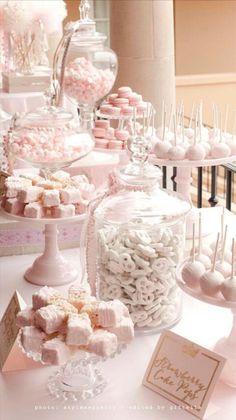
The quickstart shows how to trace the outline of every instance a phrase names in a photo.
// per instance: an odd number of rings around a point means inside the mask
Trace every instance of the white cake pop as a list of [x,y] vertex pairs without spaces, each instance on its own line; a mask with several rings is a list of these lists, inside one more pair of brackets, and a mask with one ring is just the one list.
[[[236,277],[234,274],[234,268],[235,262],[233,256],[232,258],[231,267],[231,274],[230,278],[226,279],[222,285],[221,288],[221,292],[226,300],[229,301],[236,301]],[[235,241],[233,237],[232,241],[232,257],[233,255],[234,255]]]
[[211,151],[211,156],[214,158],[221,158],[229,156],[231,153],[231,151],[228,145],[227,144],[222,142],[222,119],[220,116],[220,141],[212,146]]
[[165,140],[165,133],[166,127],[165,129],[166,115],[166,111],[164,111],[164,116],[162,122],[162,141],[157,141],[154,147],[154,152],[157,157],[163,159],[167,159],[169,150],[172,146],[170,142]]
[[192,253],[192,257],[190,261],[185,264],[182,270],[182,277],[184,281],[189,287],[193,288],[197,288],[199,285],[199,280],[205,271],[205,267],[204,266],[200,261],[195,261],[195,224],[193,224],[193,240]]
[[205,151],[205,158],[209,157],[211,152],[211,147],[209,143],[207,142],[202,142],[202,144],[201,144]]
[[217,294],[221,287],[224,281],[224,279],[223,275],[219,272],[215,270],[216,258],[218,247],[220,234],[218,232],[213,262],[211,270],[206,272],[201,276],[199,281],[201,289],[202,289],[203,293],[204,293],[209,296],[213,296]]
[[203,146],[201,144],[197,143],[197,123],[195,119],[194,137],[194,143],[193,145],[188,147],[186,155],[189,160],[203,160],[205,157],[205,150]]
[[185,157],[185,150],[182,146],[178,145],[177,146],[177,141],[176,124],[176,118],[175,115],[173,119],[174,125],[174,146],[171,147],[168,152],[168,158],[171,160],[183,160]]
[[231,154],[230,152],[230,154],[234,156],[235,154],[236,156],[236,136],[231,135],[230,138],[226,139],[226,142],[230,149]]
[[210,269],[211,265],[211,260],[204,252],[202,248],[202,215],[200,211],[199,214],[199,235],[198,242],[198,252],[195,258],[195,260],[201,262],[207,270]]
[[231,264],[230,266],[229,262],[225,261],[225,254],[226,242],[228,226],[226,224],[224,235],[223,243],[221,249],[221,256],[220,260],[216,262],[216,270],[220,272],[225,278],[230,276],[231,270]]

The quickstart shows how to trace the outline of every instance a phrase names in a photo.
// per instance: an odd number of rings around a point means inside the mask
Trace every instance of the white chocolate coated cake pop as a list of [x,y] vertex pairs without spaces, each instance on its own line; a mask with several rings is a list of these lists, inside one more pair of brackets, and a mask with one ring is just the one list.
[[235,262],[233,257],[234,255],[235,244],[235,240],[233,237],[232,244],[232,257],[231,274],[230,278],[226,279],[222,285],[221,290],[221,292],[224,297],[227,301],[236,301],[236,277],[234,274],[234,268]]
[[203,293],[209,296],[212,296],[216,295],[219,291],[224,281],[224,279],[223,275],[219,272],[215,270],[216,258],[218,247],[220,234],[218,232],[213,262],[211,270],[204,273],[200,278],[200,286]]
[[[202,160],[204,159],[206,154],[205,151],[204,147],[201,144],[197,143],[197,123],[195,120],[194,135],[194,144],[188,147],[186,155],[189,160]],[[198,124],[199,122],[199,112],[198,114]]]
[[176,116],[173,117],[174,129],[174,146],[171,147],[168,152],[168,157],[169,159],[174,161],[177,160],[182,160],[185,158],[185,154],[186,154],[185,150],[182,146],[178,145],[177,146],[177,141],[176,122]]
[[195,261],[195,224],[193,224],[193,239],[192,256],[191,261],[187,262],[184,266],[182,270],[182,277],[184,281],[189,287],[193,288],[197,288],[199,285],[199,280],[205,271],[205,268],[203,264],[199,261]]

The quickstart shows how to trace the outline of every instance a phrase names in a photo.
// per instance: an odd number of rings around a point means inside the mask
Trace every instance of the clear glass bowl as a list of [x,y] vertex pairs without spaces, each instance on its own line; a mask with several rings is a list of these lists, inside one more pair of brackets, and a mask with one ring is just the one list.
[[86,155],[93,149],[94,143],[89,133],[79,127],[79,125],[74,119],[72,114],[58,107],[52,106],[46,106],[34,112],[31,112],[21,116],[15,123],[15,126],[10,136],[9,143],[9,151],[16,157],[22,159],[32,164],[37,167],[58,168],[67,166]]

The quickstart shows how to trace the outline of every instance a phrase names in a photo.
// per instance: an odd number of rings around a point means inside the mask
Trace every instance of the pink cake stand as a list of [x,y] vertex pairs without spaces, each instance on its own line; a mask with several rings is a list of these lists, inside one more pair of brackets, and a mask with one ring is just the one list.
[[214,350],[223,356],[227,360],[222,372],[221,376],[221,380],[231,387],[236,387],[236,302],[232,302],[224,300],[224,298],[220,296],[212,297],[206,295],[202,293],[200,287],[197,289],[193,289],[187,286],[184,282],[181,274],[184,262],[178,266],[176,274],[177,279],[177,283],[182,290],[187,294],[201,301],[217,306],[227,308],[231,310],[233,315],[232,328],[230,333],[228,337],[224,337],[219,340],[214,346]]
[[[236,156],[231,156],[223,158],[215,159],[206,159],[199,161],[187,160],[187,159],[180,161],[175,161],[164,159],[160,159],[151,154],[150,159],[151,163],[160,166],[177,167],[177,175],[175,179],[177,186],[177,191],[183,195],[188,201],[192,202],[191,197],[191,187],[192,181],[191,174],[192,168],[199,167],[205,167],[222,165],[236,161]],[[198,209],[192,205],[192,209],[187,217],[186,226],[186,238],[192,238],[192,227],[193,223],[197,223],[200,209]],[[205,236],[211,233],[211,224],[203,220],[202,235]]]
[[30,283],[41,286],[58,286],[75,281],[79,274],[77,269],[68,261],[64,258],[59,250],[58,243],[58,232],[57,227],[58,225],[72,222],[82,223],[85,219],[87,215],[83,214],[68,218],[47,218],[35,219],[9,214],[2,208],[2,213],[6,217],[17,221],[45,226],[44,232],[45,238],[45,245],[43,254],[36,259],[31,267],[25,272],[24,277]]

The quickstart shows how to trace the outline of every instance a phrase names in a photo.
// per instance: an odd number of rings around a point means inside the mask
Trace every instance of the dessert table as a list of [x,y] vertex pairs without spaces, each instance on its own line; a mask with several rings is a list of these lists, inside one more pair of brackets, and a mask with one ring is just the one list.
[[[137,335],[132,343],[119,355],[114,359],[108,359],[102,368],[108,380],[108,385],[103,394],[95,398],[81,402],[61,401],[55,400],[47,394],[46,383],[49,374],[56,368],[39,366],[32,369],[14,371],[2,373],[0,377],[0,412],[4,413],[0,419],[5,420],[36,420],[40,419],[49,420],[54,419],[61,420],[67,418],[71,420],[77,419],[84,420],[90,419],[103,420],[119,420],[123,418],[133,420],[156,419],[167,420],[171,419],[182,420],[193,418],[190,414],[182,410],[160,396],[142,386],[142,380],[153,351],[158,340],[160,334],[152,334],[148,335]],[[181,321],[172,329],[177,333],[206,347],[212,348],[217,340],[224,335],[228,335],[231,327],[231,315],[228,309],[212,306],[194,299],[184,293],[183,298],[183,315]],[[0,267],[0,316],[2,316],[6,306],[16,288],[28,304],[32,294],[38,287],[28,283],[23,278],[25,268],[29,266],[35,258],[35,255],[14,256],[2,257]],[[218,382],[211,399],[205,418],[209,417],[213,420],[234,420],[236,410],[236,390]],[[79,249],[63,250],[64,257],[71,259],[80,266]],[[226,221],[229,225],[229,229],[235,230],[235,216],[226,210]],[[220,216],[221,208],[215,208],[211,215],[213,224]],[[66,290],[68,286],[59,286],[58,290]]]

